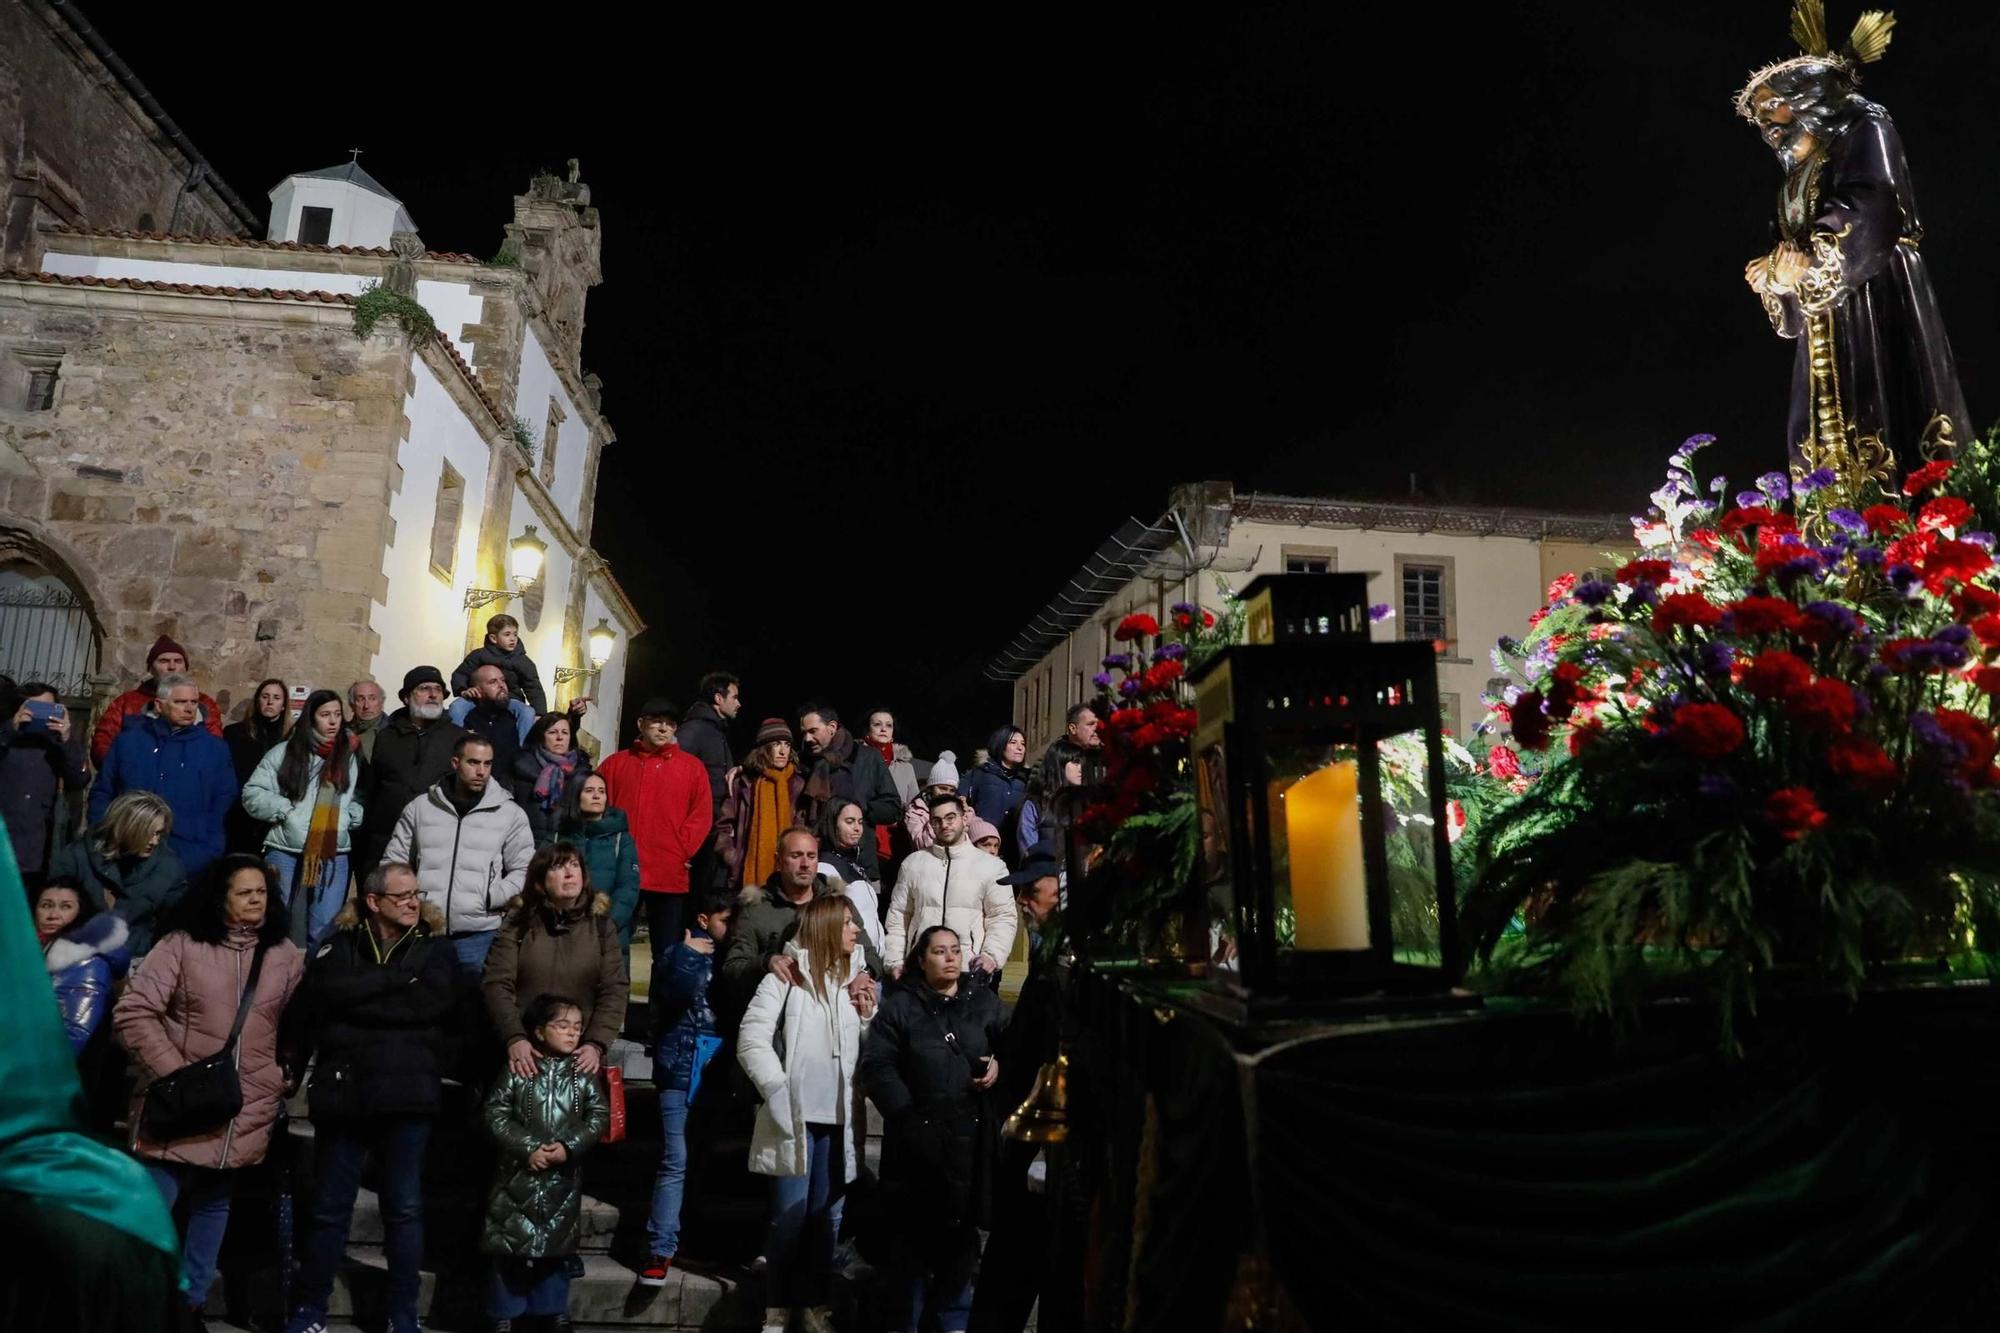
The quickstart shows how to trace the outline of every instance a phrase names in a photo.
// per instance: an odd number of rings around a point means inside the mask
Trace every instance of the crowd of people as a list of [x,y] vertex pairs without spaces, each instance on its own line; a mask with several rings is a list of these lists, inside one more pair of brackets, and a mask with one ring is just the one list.
[[[425,1161],[450,1081],[484,1092],[482,1123],[496,1162],[479,1245],[493,1259],[485,1309],[499,1331],[539,1318],[564,1328],[581,1193],[579,1162],[606,1133],[618,1094],[604,1073],[621,1038],[649,1049],[663,1132],[639,1283],[663,1286],[678,1256],[696,1102],[738,1102],[752,1123],[745,1171],[770,1179],[763,1255],[767,1331],[832,1329],[830,1286],[848,1190],[862,1173],[869,1106],[883,1125],[881,1192],[893,1237],[888,1303],[893,1328],[1021,1328],[1033,1303],[1034,1277],[994,1258],[1035,1253],[1028,1160],[1001,1149],[999,1127],[1053,1047],[1053,1026],[1007,1013],[997,982],[1036,967],[1028,941],[1057,909],[1067,837],[1097,745],[1095,713],[1073,709],[1064,735],[1031,767],[1020,728],[1001,727],[963,771],[950,750],[924,762],[898,741],[890,709],[863,714],[858,734],[826,700],[739,729],[742,682],[725,672],[702,679],[690,708],[649,698],[629,744],[595,761],[578,742],[588,698],[552,712],[512,617],[493,617],[484,644],[449,673],[422,663],[402,675],[395,711],[374,679],[295,697],[282,679],[259,681],[242,718],[227,725],[180,644],[163,635],[148,652],[149,676],[103,709],[85,744],[53,687],[0,680],[0,810],[29,894],[54,998],[89,1087],[117,1089],[106,1112],[180,1219],[185,1300],[198,1314],[213,1284],[237,1173],[264,1159],[287,1101],[302,1089],[315,1134],[313,1198],[300,1229],[289,1333],[322,1331],[366,1161],[378,1161],[391,1328],[417,1328]],[[645,1024],[630,1022],[634,941],[648,967]]]

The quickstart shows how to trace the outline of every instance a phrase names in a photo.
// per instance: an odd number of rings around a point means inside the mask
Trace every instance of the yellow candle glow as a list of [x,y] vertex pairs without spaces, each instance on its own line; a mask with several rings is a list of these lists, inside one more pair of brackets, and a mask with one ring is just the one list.
[[1283,793],[1296,948],[1303,950],[1365,950],[1370,945],[1365,869],[1359,829],[1359,772],[1355,760],[1335,762],[1298,780]]

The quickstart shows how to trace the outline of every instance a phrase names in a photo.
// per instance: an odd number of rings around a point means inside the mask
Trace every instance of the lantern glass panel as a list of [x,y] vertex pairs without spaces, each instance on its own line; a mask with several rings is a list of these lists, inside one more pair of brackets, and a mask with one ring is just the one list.
[[[1252,790],[1264,804],[1263,827],[1268,828],[1276,942],[1280,953],[1377,950],[1384,929],[1394,961],[1435,964],[1438,960],[1437,885],[1426,744],[1422,727],[1383,736],[1352,726],[1335,731],[1309,730],[1267,733],[1261,780]],[[1380,857],[1372,872],[1387,888],[1387,917],[1370,897],[1371,859]],[[1374,849],[1367,834],[1372,819],[1383,835]]]

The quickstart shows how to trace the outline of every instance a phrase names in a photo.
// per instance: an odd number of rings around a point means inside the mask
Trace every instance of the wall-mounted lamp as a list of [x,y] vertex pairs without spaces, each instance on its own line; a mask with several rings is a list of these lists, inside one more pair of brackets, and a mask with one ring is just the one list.
[[587,633],[588,654],[591,665],[587,668],[557,667],[554,674],[556,683],[560,684],[568,681],[600,674],[612,655],[618,634],[609,624],[607,618],[600,616],[600,622]]
[[541,578],[547,545],[538,535],[535,525],[527,525],[523,533],[509,543],[508,572],[516,587],[513,591],[496,589],[468,588],[464,598],[464,609],[472,610],[497,602],[504,602],[525,592]]

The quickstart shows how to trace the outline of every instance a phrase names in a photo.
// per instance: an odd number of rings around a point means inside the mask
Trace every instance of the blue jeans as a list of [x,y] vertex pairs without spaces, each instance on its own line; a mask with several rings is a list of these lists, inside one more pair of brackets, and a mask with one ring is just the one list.
[[371,1149],[380,1157],[381,1201],[388,1275],[387,1302],[391,1329],[401,1333],[417,1328],[420,1270],[423,1249],[422,1168],[432,1122],[429,1116],[380,1116],[324,1121],[315,1126],[316,1187],[307,1239],[301,1250],[294,1310],[287,1329],[301,1330],[325,1319],[334,1278],[346,1249],[354,1205],[366,1159]]
[[809,1123],[805,1128],[810,1140],[809,1169],[805,1176],[771,1178],[771,1213],[764,1249],[766,1260],[766,1307],[805,1307],[828,1304],[833,1261],[846,1189],[844,1148],[841,1140],[842,1126]]
[[685,1134],[688,1112],[687,1093],[678,1089],[662,1089],[660,1093],[662,1126],[664,1143],[662,1158],[655,1177],[648,1230],[649,1253],[671,1257],[677,1254],[688,1155]]
[[178,1199],[185,1195],[188,1218],[183,1241],[182,1270],[187,1283],[187,1300],[196,1306],[203,1304],[216,1274],[216,1263],[228,1223],[234,1175],[232,1171],[194,1167],[183,1164],[147,1161],[146,1168],[171,1213]]
[[[891,1310],[901,1318],[895,1326],[907,1333],[917,1333],[927,1310],[944,1333],[955,1333],[968,1327],[973,1296],[973,1279],[979,1256],[979,1232],[973,1225],[961,1223],[899,1232],[892,1256],[889,1295]],[[922,1225],[916,1219],[904,1219],[905,1229]]]
[[476,981],[480,978],[497,931],[453,933],[449,939],[462,971]]
[[[331,862],[323,863],[317,883],[310,886],[303,913],[293,910],[293,940],[302,946],[308,958],[316,953],[318,944],[324,941],[346,899],[349,876],[349,855],[341,852]],[[303,857],[299,854],[267,847],[264,853],[266,863],[278,876],[281,892],[289,906]]]
[[494,1320],[563,1315],[567,1312],[570,1282],[567,1256],[556,1256],[538,1259],[503,1257],[495,1259],[489,1281],[486,1314]]

